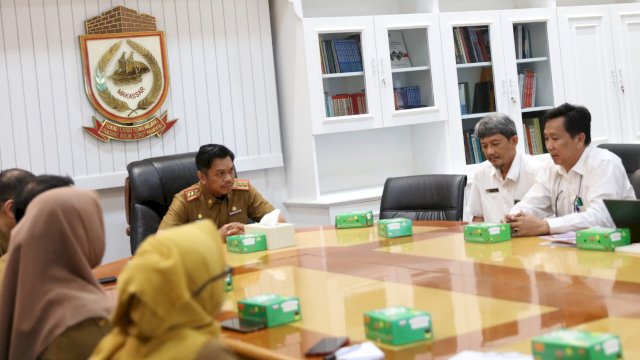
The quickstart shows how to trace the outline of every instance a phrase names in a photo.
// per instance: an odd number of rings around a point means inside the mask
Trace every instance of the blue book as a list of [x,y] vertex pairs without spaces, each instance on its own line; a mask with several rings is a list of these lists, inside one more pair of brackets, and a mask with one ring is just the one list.
[[353,53],[353,71],[363,71],[362,60],[361,55],[360,42],[356,39],[352,39]]
[[407,88],[407,92],[409,105],[411,107],[419,107],[421,104],[421,100],[420,87],[418,86],[412,86]]
[[352,72],[351,67],[349,61],[349,40],[343,39],[333,39],[333,44],[336,53],[338,65],[341,73],[348,72]]

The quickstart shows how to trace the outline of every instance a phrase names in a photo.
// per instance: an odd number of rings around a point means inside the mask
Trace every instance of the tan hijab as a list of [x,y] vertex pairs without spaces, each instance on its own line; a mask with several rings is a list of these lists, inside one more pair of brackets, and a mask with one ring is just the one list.
[[[169,229],[146,239],[121,274],[118,281],[118,303],[113,319],[114,330],[102,340],[91,359],[195,359],[205,344],[218,336],[220,328],[213,318],[222,305],[224,293],[224,278],[206,284],[208,280],[224,272],[226,266],[220,238],[216,228],[209,219]],[[203,290],[197,295],[193,294],[199,288]]]
[[107,318],[110,312],[109,300],[90,270],[101,262],[105,247],[105,235],[102,212],[96,193],[72,188],[61,188],[48,191],[36,197],[30,204],[24,217],[12,232],[9,257],[4,276],[4,283],[0,295],[0,358],[5,359],[32,359],[37,357],[53,339],[60,335],[69,327],[89,318]]

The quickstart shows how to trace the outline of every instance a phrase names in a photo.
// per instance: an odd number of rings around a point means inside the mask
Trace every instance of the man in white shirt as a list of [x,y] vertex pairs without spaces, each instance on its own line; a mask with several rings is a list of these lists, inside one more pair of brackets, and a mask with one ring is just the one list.
[[532,236],[567,232],[596,226],[615,227],[602,199],[635,199],[635,195],[619,157],[609,151],[590,145],[590,127],[591,115],[585,107],[564,104],[547,112],[544,117],[546,121],[544,132],[545,145],[553,160],[541,169],[536,178],[535,184],[520,202],[514,206],[505,220],[511,224],[511,228],[513,236]]
[[500,222],[514,205],[521,200],[534,183],[535,175],[539,167],[538,163],[529,155],[519,153],[516,149],[518,139],[515,124],[506,114],[498,113],[492,113],[481,119],[475,126],[475,134],[480,140],[482,150],[487,160],[480,165],[479,169],[475,172],[469,198],[469,212],[474,222],[481,221],[496,223]]

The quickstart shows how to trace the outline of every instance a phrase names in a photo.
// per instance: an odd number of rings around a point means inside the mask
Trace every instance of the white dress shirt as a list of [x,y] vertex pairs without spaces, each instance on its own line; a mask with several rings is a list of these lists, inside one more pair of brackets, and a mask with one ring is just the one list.
[[520,201],[535,182],[535,175],[541,164],[531,156],[517,152],[505,178],[503,178],[500,170],[495,168],[489,161],[484,161],[474,175],[473,182],[471,189],[468,208],[469,214],[473,217],[483,217],[485,222],[499,223],[514,205],[516,202]]
[[[547,218],[551,234],[578,230],[596,226],[615,227],[613,222],[604,204],[603,199],[635,199],[635,194],[619,157],[607,150],[592,146],[588,146],[578,161],[568,173],[563,167],[550,162],[544,166],[538,174],[534,185],[521,201],[512,208],[511,214],[522,212],[533,215],[539,218]],[[582,202],[583,206],[577,206],[578,197]]]

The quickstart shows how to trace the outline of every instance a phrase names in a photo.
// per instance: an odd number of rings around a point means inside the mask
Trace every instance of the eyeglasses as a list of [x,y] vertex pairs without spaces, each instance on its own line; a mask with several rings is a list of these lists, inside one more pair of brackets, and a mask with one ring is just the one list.
[[193,292],[193,296],[196,297],[200,295],[204,290],[209,285],[223,278],[225,278],[232,274],[233,268],[231,267],[227,267],[223,272],[212,277],[206,281],[197,289]]

